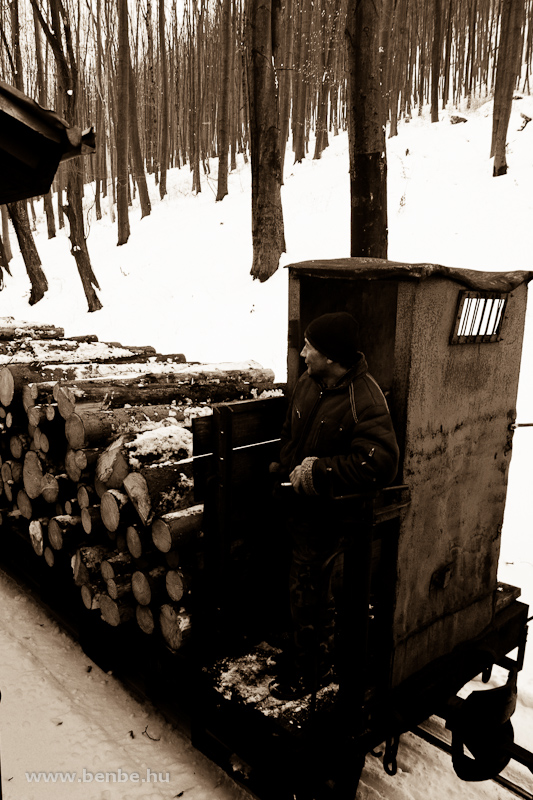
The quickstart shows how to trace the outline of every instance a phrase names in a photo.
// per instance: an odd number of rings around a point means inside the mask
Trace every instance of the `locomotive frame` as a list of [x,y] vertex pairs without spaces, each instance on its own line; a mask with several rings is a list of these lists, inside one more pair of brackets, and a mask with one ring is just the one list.
[[[451,731],[453,766],[465,781],[495,778],[512,757],[533,772],[533,756],[513,742],[510,718],[516,703],[516,674],[523,668],[529,608],[518,600],[520,589],[497,583],[498,556],[512,440],[528,282],[533,273],[483,273],[437,266],[352,258],[289,265],[288,390],[293,388],[302,368],[300,355],[305,327],[315,316],[330,311],[350,310],[362,323],[362,347],[374,375],[386,393],[402,452],[402,465],[395,485],[376,493],[331,500],[332,514],[358,544],[344,553],[343,651],[338,656],[338,688],[333,699],[326,693],[311,694],[300,722],[288,708],[273,709],[265,688],[272,673],[272,655],[262,640],[283,646],[278,637],[283,613],[270,599],[283,591],[282,572],[267,551],[283,545],[275,536],[276,512],[270,513],[268,462],[274,459],[287,399],[262,400],[216,407],[211,421],[199,420],[194,435],[211,428],[213,459],[206,505],[216,510],[207,521],[206,534],[216,545],[207,572],[215,594],[200,592],[206,603],[199,613],[211,621],[209,652],[203,651],[204,677],[194,742],[217,760],[235,771],[235,758],[259,797],[354,797],[366,754],[385,741],[384,768],[394,774],[399,735],[412,729],[439,745],[419,724],[433,714],[442,717]],[[506,669],[509,676],[505,685],[462,699],[457,692],[480,672],[487,682],[494,664]],[[238,587],[239,599],[232,598],[228,586]],[[238,618],[244,597],[247,614]],[[464,754],[465,742],[474,758]],[[281,786],[283,774],[292,776]]]

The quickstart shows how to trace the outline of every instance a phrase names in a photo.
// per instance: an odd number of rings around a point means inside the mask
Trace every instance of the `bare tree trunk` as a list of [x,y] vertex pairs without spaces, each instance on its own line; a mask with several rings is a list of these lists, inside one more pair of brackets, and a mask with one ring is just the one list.
[[[196,193],[201,192],[200,164],[201,153],[200,130],[200,90],[199,86],[200,78],[199,72],[200,56],[199,57],[201,30],[201,17],[198,13],[197,0],[192,0],[192,22],[189,15],[189,50],[188,59],[190,102],[189,108],[190,112],[189,116],[190,154],[189,158],[191,169],[193,174],[192,191]],[[196,26],[196,48],[193,32]]]
[[4,289],[3,274],[2,270],[4,269],[10,274],[11,274],[7,257],[6,251],[1,236],[0,237],[0,291],[3,287]]
[[116,136],[117,158],[117,200],[118,246],[128,243],[130,232],[128,205],[128,114],[123,112],[129,105],[129,48],[127,0],[118,0],[118,43],[117,66],[117,82],[118,102],[121,113],[117,114]]
[[280,147],[282,184],[283,180],[284,164],[289,133],[291,100],[292,96],[294,53],[294,0],[286,0],[284,6],[284,43],[282,48],[281,61],[279,68],[279,94],[280,116]]
[[441,72],[442,38],[442,11],[441,0],[434,0],[434,12],[433,16],[434,24],[431,64],[431,123],[439,122],[439,84]]
[[[40,106],[47,107],[47,100],[42,51],[41,45],[40,28],[38,20],[34,12],[35,51],[37,70],[37,83]],[[56,228],[51,195],[51,192],[47,192],[43,199],[44,203],[44,209],[47,221],[48,239],[56,237]]]
[[147,0],[146,9],[147,49],[147,143],[147,161],[149,173],[157,172],[156,139],[157,137],[157,119],[155,97],[155,80],[153,34],[152,19],[152,7],[151,0]]
[[351,216],[351,256],[387,258],[387,210],[386,155],[379,62],[379,27],[381,2],[370,0],[349,0],[347,18],[348,123],[350,160]]
[[6,261],[6,267],[10,260],[11,261],[13,257],[10,243],[9,228],[8,222],[9,218],[8,210],[6,205],[2,205],[1,208],[2,240]]
[[230,138],[231,142],[230,149],[231,154],[230,163],[230,172],[237,169],[236,155],[238,150],[238,119],[239,115],[238,108],[238,86],[240,85],[237,79],[235,67],[236,63],[237,18],[237,5],[236,0],[232,0],[232,18],[231,35],[230,58],[230,98],[229,102],[230,114]]
[[249,0],[247,7],[247,46],[249,69],[250,137],[252,176],[252,225],[253,259],[251,274],[261,281],[265,281],[277,270],[281,253],[285,251],[285,246],[281,197],[281,167],[277,87],[272,59],[272,0],[260,3]]
[[218,115],[218,135],[217,146],[219,163],[217,192],[216,201],[221,201],[228,193],[229,138],[230,110],[230,68],[231,62],[230,49],[233,45],[232,38],[231,0],[223,0],[221,10],[222,18],[221,27],[221,43],[220,47],[222,60],[220,96]]
[[165,19],[164,0],[159,0],[159,40],[160,72],[161,90],[160,94],[161,104],[161,135],[160,158],[160,197],[162,200],[167,193],[167,175],[169,140],[169,126],[167,62],[165,31]]
[[31,284],[30,305],[37,303],[44,295],[48,288],[47,280],[42,268],[40,259],[30,229],[25,200],[7,204],[8,209],[18,241],[20,249]]
[[324,72],[320,86],[320,91],[316,125],[316,137],[314,159],[319,159],[323,151],[328,146],[327,120],[328,104],[328,100],[331,90],[335,48],[337,41],[338,30],[340,15],[341,0],[335,0],[334,6],[332,10],[333,17],[330,36],[327,36],[328,30],[324,31],[325,37],[324,46],[325,50],[324,57]]
[[[67,122],[72,126],[76,123],[79,81],[78,80],[78,68],[73,49],[70,23],[62,0],[49,0],[49,4],[52,24],[51,28],[41,13],[37,0],[30,0],[32,6],[54,54],[56,62],[60,87],[65,101],[65,114]],[[83,220],[83,185],[81,173],[75,158],[66,162],[67,182],[67,206],[62,208],[70,223],[69,237],[71,242],[71,252],[75,258],[90,312],[100,309],[102,305],[94,289],[99,287],[91,265],[86,243]],[[64,36],[64,43],[60,33],[62,28]]]
[[451,65],[452,35],[452,10],[453,0],[449,0],[446,40],[444,63],[444,83],[442,103],[442,108],[445,109],[447,105],[449,98],[450,71]]
[[393,26],[393,20],[395,15],[393,15],[394,0],[383,0],[382,12],[381,14],[379,46],[380,52],[380,64],[382,91],[383,95],[384,112],[386,119],[390,111],[390,86],[392,57],[391,47],[392,41],[392,35],[396,32]]
[[135,78],[131,61],[131,56],[129,53],[129,97],[128,102],[129,128],[134,178],[138,188],[141,208],[141,219],[151,214],[151,205],[148,191],[139,135],[137,103],[136,93]]
[[310,0],[300,0],[300,33],[298,63],[298,67],[296,75],[296,89],[294,101],[293,120],[293,145],[295,157],[295,163],[300,163],[305,157],[306,150],[305,145],[305,130],[308,82],[308,57],[312,10]]
[[[31,285],[30,305],[37,303],[44,295],[48,288],[47,280],[42,268],[41,261],[31,232],[27,210],[27,203],[23,200],[7,204],[7,208],[17,237],[20,249]],[[11,4],[11,38],[15,73],[14,77],[16,89],[24,91],[23,70],[20,43],[19,13],[18,0],[13,0]]]
[[522,47],[522,40],[523,4],[521,0],[504,0],[502,12],[500,40],[496,77],[493,117],[491,153],[494,157],[493,176],[505,175],[507,171],[506,152],[506,142],[508,126],[512,107],[512,99],[519,72]]
[[98,311],[102,305],[94,289],[100,287],[92,269],[84,232],[82,199],[83,195],[83,186],[80,173],[76,167],[74,158],[67,163],[67,205],[62,208],[69,222],[69,236],[71,243],[71,252],[75,259],[82,284],[88,303],[89,312]]

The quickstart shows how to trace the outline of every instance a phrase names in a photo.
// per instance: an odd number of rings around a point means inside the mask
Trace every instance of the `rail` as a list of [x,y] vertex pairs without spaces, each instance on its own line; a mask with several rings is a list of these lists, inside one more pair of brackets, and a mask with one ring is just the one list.
[[[432,733],[420,726],[417,726],[411,729],[412,733],[430,744],[451,755],[452,753],[452,747],[448,742]],[[526,789],[501,775],[498,775],[490,779],[491,780],[523,800],[533,800],[533,794]],[[516,759],[527,766],[533,771],[533,755],[516,745],[512,745],[511,749],[516,755],[523,756]],[[525,753],[529,758],[529,764],[523,759]]]

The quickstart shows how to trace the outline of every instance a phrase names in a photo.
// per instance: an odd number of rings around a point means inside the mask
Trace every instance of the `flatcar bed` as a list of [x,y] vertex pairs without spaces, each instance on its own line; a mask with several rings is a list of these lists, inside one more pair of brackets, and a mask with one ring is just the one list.
[[[365,728],[357,734],[347,728],[342,687],[335,683],[320,690],[315,701],[311,694],[300,700],[285,702],[269,697],[268,686],[274,675],[272,655],[277,651],[264,642],[232,657],[226,656],[202,670],[200,698],[201,704],[193,731],[193,742],[261,799],[353,797],[354,777],[345,778],[346,763],[339,763],[338,756],[341,752],[343,762],[353,760],[355,774],[358,762],[384,742],[397,742],[401,734],[413,729],[434,714],[447,718],[449,714],[449,703],[466,683],[497,662],[508,669],[522,667],[528,607],[516,599],[517,589],[500,584],[497,596],[499,608],[490,627],[479,637],[425,668],[388,694],[370,684],[366,687],[364,709]],[[394,771],[395,752],[387,746],[383,763],[389,773]],[[519,652],[515,662],[507,654],[516,648]]]

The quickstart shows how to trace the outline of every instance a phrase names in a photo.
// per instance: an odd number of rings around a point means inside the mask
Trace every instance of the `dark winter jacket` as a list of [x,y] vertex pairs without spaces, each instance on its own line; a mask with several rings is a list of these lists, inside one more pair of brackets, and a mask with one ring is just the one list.
[[394,480],[398,467],[399,451],[386,400],[374,378],[369,374],[366,359],[361,352],[358,363],[346,373],[334,387],[327,388],[304,372],[295,388],[281,434],[280,462],[282,474],[286,476],[298,465],[302,465],[302,488],[307,495],[338,496],[380,488]]

